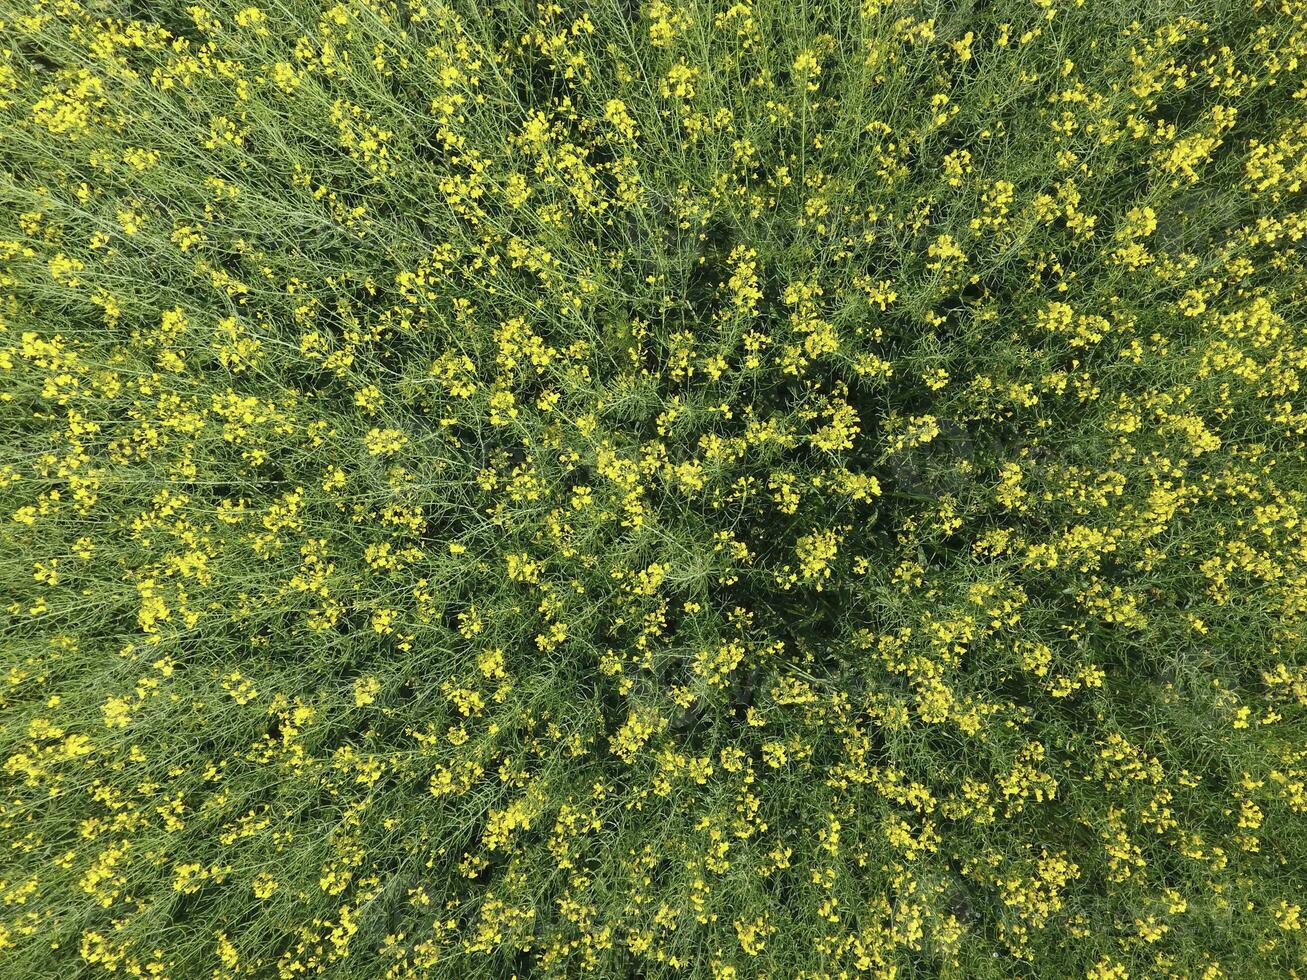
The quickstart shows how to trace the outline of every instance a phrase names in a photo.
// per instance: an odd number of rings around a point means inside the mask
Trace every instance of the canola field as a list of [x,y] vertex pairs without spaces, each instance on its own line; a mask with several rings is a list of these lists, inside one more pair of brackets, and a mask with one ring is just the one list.
[[477,0],[0,0],[0,978],[802,980],[953,978],[1269,980],[1307,975],[1307,5],[1298,0]]

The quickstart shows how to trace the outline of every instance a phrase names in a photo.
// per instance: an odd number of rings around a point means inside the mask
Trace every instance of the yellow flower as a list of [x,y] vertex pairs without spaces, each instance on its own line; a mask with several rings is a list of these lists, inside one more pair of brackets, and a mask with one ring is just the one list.
[[398,430],[391,428],[374,428],[369,431],[364,440],[365,445],[370,454],[374,456],[392,455],[408,444],[408,437]]
[[381,682],[373,677],[360,677],[353,683],[353,692],[355,705],[361,707],[373,704],[376,700],[377,695],[381,689]]

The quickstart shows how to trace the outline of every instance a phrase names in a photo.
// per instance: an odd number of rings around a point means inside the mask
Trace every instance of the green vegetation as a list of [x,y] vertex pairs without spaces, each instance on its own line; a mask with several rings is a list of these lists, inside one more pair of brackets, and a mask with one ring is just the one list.
[[1307,8],[1294,0],[974,0],[730,0],[267,3],[0,0],[0,976],[8,978],[772,978],[1282,978],[1307,974],[1302,924],[1307,856]]

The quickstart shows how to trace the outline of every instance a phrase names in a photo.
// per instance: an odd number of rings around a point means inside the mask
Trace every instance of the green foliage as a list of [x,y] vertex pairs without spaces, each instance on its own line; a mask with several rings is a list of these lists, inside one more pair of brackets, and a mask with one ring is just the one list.
[[1289,977],[1307,968],[1300,909],[1307,855],[1307,410],[1306,406],[1307,12],[1291,0],[1120,5],[1094,0],[616,3],[267,2],[0,1],[0,975],[8,977],[773,977]]

